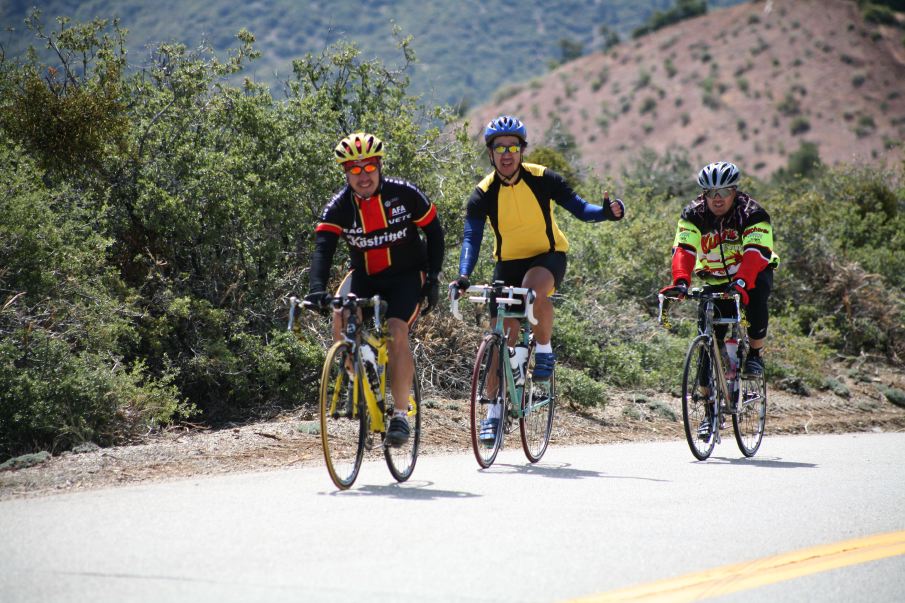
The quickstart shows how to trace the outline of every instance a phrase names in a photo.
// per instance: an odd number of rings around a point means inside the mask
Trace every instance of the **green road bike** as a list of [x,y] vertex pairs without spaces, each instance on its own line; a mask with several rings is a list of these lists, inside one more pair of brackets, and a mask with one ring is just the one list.
[[[682,409],[685,435],[692,454],[699,460],[706,460],[720,441],[720,430],[725,426],[725,417],[730,416],[737,445],[745,457],[751,457],[759,450],[764,433],[767,403],[766,379],[763,374],[746,374],[743,370],[748,348],[747,323],[743,316],[739,294],[705,288],[689,290],[688,297],[698,301],[698,334],[690,345],[685,358],[682,385]],[[737,341],[736,352],[727,351],[727,346],[714,332],[714,325],[726,325],[730,332],[728,341]],[[668,328],[667,301],[679,299],[660,294],[659,322]],[[720,300],[729,300],[735,304],[734,316],[722,317],[716,303]]]
[[[518,423],[523,451],[530,462],[538,462],[546,451],[551,437],[555,403],[555,373],[543,381],[534,379],[533,374],[535,347],[529,325],[538,323],[533,315],[534,291],[526,288],[506,286],[498,281],[490,285],[471,286],[466,291],[468,301],[483,305],[490,311],[492,330],[484,336],[478,349],[472,373],[470,399],[470,432],[473,450],[478,463],[483,469],[492,466],[502,446],[505,433],[510,433],[515,423]],[[492,440],[480,440],[482,424],[496,403],[498,407],[500,423]],[[520,325],[515,348],[508,347],[509,334],[504,327],[504,318],[517,318]],[[461,292],[454,286],[450,286],[451,311],[456,318],[463,319],[457,306]]]

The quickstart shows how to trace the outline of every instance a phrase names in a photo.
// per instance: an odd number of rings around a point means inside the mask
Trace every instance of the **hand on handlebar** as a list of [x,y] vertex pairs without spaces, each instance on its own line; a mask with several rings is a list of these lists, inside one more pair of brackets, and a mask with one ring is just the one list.
[[458,290],[460,293],[466,291],[470,286],[470,280],[468,276],[464,275],[460,275],[456,280],[450,283],[450,289],[454,288]]
[[303,306],[309,309],[322,311],[328,308],[333,297],[332,295],[324,291],[314,292],[309,293],[304,297]]
[[667,297],[675,297],[681,300],[687,296],[688,292],[688,284],[680,280],[674,284],[663,288],[658,292]]
[[749,296],[746,290],[744,281],[740,280],[735,280],[731,285],[730,290],[738,293],[740,297],[740,301],[743,306],[747,307],[749,303]]

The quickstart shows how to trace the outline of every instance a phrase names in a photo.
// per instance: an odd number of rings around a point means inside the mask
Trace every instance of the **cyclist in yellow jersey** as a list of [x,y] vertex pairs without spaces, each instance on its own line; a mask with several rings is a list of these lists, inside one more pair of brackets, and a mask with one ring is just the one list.
[[[536,345],[533,378],[538,381],[550,379],[556,361],[552,349],[553,307],[549,297],[561,283],[566,271],[569,242],[555,221],[554,210],[558,204],[581,220],[588,222],[619,220],[624,216],[625,208],[621,199],[611,199],[605,192],[602,205],[592,205],[577,195],[560,175],[543,166],[522,161],[523,153],[528,144],[526,126],[514,116],[503,115],[489,122],[484,131],[487,153],[494,170],[477,185],[467,202],[463,244],[460,256],[459,278],[454,283],[461,291],[467,288],[479,254],[485,223],[489,222],[495,236],[494,256],[497,261],[492,278],[504,281],[506,285],[532,288],[537,294],[534,312],[539,324],[531,327]],[[498,405],[492,405],[491,413],[482,428],[481,439],[493,440],[499,422]],[[519,331],[517,319],[507,319],[511,347]]]
[[[753,198],[737,189],[740,173],[736,165],[728,162],[714,162],[699,170],[697,181],[703,192],[681,212],[674,243],[672,261],[672,284],[660,292],[684,297],[690,285],[693,273],[702,279],[706,285],[737,291],[746,310],[750,349],[743,371],[751,374],[763,374],[765,365],[760,353],[765,344],[768,324],[767,302],[772,288],[774,268],[779,265],[779,258],[773,249],[773,231],[769,215]],[[716,304],[723,315],[735,315],[735,310],[727,300]],[[715,332],[720,341],[725,336],[727,325],[719,325]]]

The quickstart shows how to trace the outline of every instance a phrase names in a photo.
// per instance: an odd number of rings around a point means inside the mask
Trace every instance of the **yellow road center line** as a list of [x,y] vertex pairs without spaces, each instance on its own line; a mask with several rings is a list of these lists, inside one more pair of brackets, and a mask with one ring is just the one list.
[[694,601],[754,588],[811,574],[899,555],[905,554],[905,531],[899,531],[808,548],[761,559],[712,569],[651,583],[572,600],[572,603],[603,603],[617,601],[631,601],[635,602],[660,601],[675,603]]

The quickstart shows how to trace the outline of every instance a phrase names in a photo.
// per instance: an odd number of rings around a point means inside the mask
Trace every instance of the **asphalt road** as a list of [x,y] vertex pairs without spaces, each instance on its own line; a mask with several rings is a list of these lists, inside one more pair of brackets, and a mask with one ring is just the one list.
[[[902,601],[905,583],[905,546],[882,549],[871,561],[852,553],[855,545],[800,551],[843,541],[905,530],[905,434],[850,435],[767,438],[755,459],[742,459],[731,439],[720,444],[709,462],[695,462],[683,441],[551,449],[539,465],[529,465],[513,439],[492,468],[480,471],[471,455],[420,458],[411,482],[395,484],[381,460],[365,464],[353,489],[337,493],[323,467],[212,477],[0,502],[0,601],[220,601],[491,601],[496,602],[606,600],[607,593],[713,569],[702,586],[687,578],[669,600],[696,600],[739,587],[718,601]],[[768,561],[788,552],[803,562],[832,560],[827,571],[801,570],[802,563],[784,564],[786,578],[777,581]],[[742,578],[734,563],[747,569],[747,583]]]

